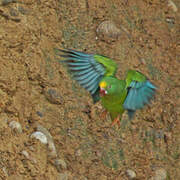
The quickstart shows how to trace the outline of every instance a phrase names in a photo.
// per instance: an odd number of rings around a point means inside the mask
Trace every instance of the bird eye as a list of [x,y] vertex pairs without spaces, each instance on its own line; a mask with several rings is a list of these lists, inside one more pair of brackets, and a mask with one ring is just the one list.
[[111,87],[111,85],[110,85],[106,88],[110,89]]

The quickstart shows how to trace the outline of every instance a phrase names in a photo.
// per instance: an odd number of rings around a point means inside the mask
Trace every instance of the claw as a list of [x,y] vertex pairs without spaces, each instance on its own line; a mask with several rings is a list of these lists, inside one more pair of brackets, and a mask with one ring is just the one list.
[[120,126],[120,115],[119,115],[113,120],[112,125],[113,127],[116,123],[117,124],[119,128]]

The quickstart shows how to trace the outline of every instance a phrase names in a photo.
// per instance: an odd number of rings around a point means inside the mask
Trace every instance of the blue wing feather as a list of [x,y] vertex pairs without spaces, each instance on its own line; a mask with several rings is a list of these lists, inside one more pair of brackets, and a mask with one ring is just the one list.
[[144,107],[144,105],[148,104],[154,95],[155,93],[156,88],[150,81],[146,80],[145,82],[141,82],[133,81],[131,82],[129,87],[127,88],[129,89],[128,92],[127,96],[123,105],[124,108],[131,111],[135,111]]
[[78,62],[69,62],[68,65],[71,66],[86,66],[90,64],[87,62],[82,62],[76,61]]
[[85,87],[88,87],[91,83],[92,82],[96,81],[96,79],[98,75],[97,74],[93,74],[93,75],[87,78],[80,81],[79,80],[80,84],[84,84]]
[[75,66],[71,66],[67,67],[70,68],[68,69],[74,71],[78,71],[90,68],[92,67],[89,65],[85,66],[77,66],[79,67]]
[[86,72],[82,77],[80,73],[80,72],[75,75],[74,74],[74,79],[78,81],[80,81],[84,79],[86,79],[92,75],[94,74],[94,72],[90,70],[91,71]]
[[90,69],[86,69],[82,71],[83,70],[79,71],[73,71],[70,73],[72,73],[74,77],[78,77],[83,76],[90,72],[92,72],[92,68],[88,68]]
[[99,83],[103,77],[106,72],[104,65],[96,61],[93,54],[89,54],[73,50],[60,50],[63,54],[59,56],[66,58],[63,60],[59,62],[61,62],[66,63],[70,72],[72,73],[74,79],[83,87],[88,91],[90,92],[93,98],[93,99],[95,103],[98,99],[99,101],[99,95],[98,91],[99,87]]

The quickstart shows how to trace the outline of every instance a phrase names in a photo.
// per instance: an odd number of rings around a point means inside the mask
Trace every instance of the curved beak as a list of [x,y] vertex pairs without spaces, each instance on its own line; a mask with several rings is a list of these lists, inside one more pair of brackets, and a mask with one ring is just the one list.
[[107,91],[103,88],[100,87],[100,96],[105,96],[107,93]]

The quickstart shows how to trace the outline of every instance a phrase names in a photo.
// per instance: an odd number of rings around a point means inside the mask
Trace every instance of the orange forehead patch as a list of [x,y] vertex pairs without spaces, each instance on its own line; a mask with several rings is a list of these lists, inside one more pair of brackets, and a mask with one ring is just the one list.
[[101,81],[103,82],[100,82],[99,86],[102,88],[104,88],[108,85],[107,84],[105,81]]

